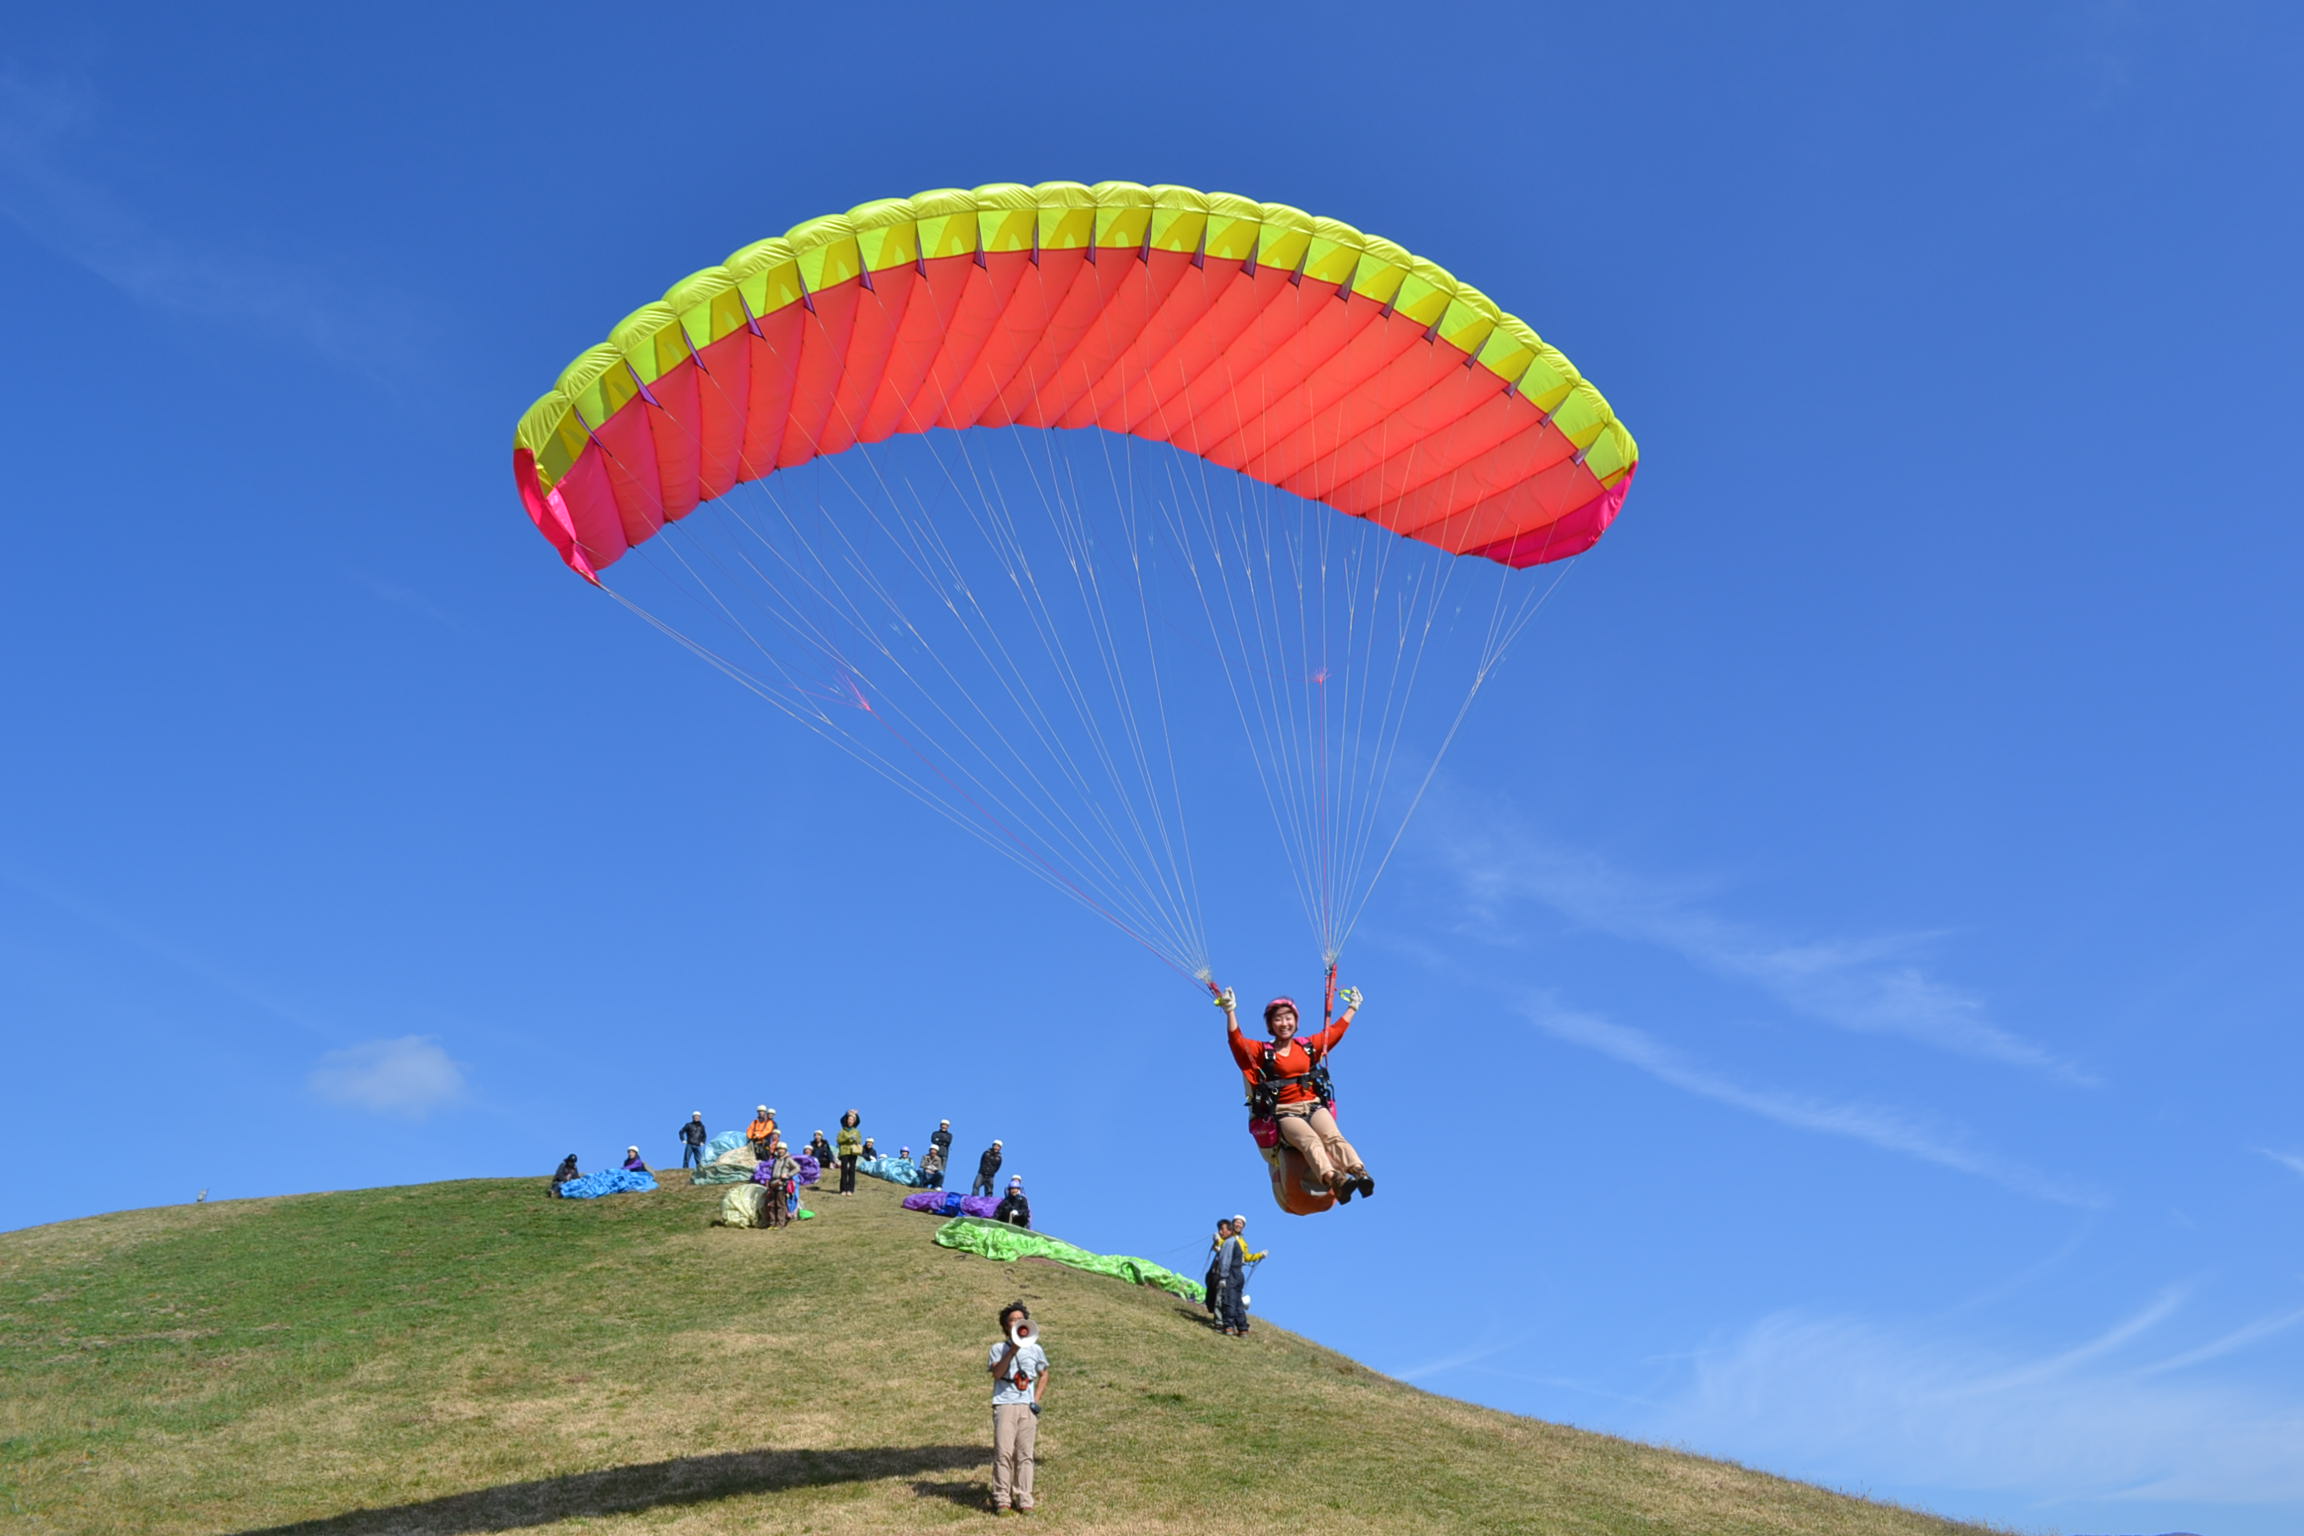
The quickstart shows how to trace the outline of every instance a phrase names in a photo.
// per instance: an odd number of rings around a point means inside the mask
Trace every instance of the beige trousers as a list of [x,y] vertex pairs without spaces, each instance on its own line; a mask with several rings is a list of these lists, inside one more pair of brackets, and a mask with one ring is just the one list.
[[992,1500],[995,1509],[1014,1507],[1027,1510],[1034,1508],[1033,1487],[1037,1420],[1029,1404],[994,1404],[994,1454]]
[[1333,1117],[1326,1107],[1315,1103],[1308,1105],[1282,1105],[1276,1112],[1276,1127],[1281,1140],[1300,1154],[1318,1182],[1333,1189],[1339,1178],[1364,1172],[1364,1166],[1355,1149],[1343,1138]]

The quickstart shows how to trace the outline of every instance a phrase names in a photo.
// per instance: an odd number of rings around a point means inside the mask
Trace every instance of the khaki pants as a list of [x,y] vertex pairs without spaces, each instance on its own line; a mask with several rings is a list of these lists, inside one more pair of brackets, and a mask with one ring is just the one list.
[[1300,1154],[1318,1182],[1333,1189],[1341,1178],[1366,1171],[1357,1151],[1343,1138],[1333,1117],[1326,1107],[1315,1103],[1308,1105],[1282,1105],[1276,1112],[1276,1128],[1282,1141]]
[[1037,1422],[1030,1404],[997,1404],[993,1405],[995,1454],[993,1469],[992,1503],[996,1509],[1015,1508],[1028,1510],[1034,1508],[1033,1487]]

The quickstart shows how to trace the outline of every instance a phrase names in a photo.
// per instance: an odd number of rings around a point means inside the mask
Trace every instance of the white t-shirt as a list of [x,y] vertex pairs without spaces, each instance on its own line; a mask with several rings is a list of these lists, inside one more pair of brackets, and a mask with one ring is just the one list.
[[[1047,1357],[1036,1340],[1017,1349],[1004,1374],[997,1380],[993,1400],[994,1405],[1025,1403],[1033,1401],[1031,1386],[1050,1367]],[[988,1353],[988,1368],[997,1368],[1009,1345],[1004,1341],[992,1346]]]

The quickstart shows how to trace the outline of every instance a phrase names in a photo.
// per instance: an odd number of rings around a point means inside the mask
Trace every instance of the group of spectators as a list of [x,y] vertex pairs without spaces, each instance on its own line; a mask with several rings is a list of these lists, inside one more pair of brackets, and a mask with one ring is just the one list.
[[[880,1156],[872,1138],[862,1135],[860,1112],[851,1108],[840,1117],[837,1141],[828,1141],[822,1128],[815,1130],[805,1150],[822,1167],[839,1169],[837,1194],[854,1195],[859,1162]],[[758,1161],[773,1165],[787,1154],[774,1108],[761,1104],[744,1133]],[[928,1139],[928,1151],[918,1164],[925,1189],[944,1189],[954,1137],[949,1119],[943,1119]],[[1020,1176],[1011,1176],[993,1218],[1023,1228],[1031,1227],[1031,1209]],[[683,1149],[682,1168],[702,1167],[710,1134],[699,1109],[677,1132]],[[1004,1159],[1004,1141],[995,1138],[980,1155],[970,1194],[991,1197]],[[638,1166],[638,1148],[630,1148],[627,1167]],[[909,1160],[912,1150],[905,1145],[898,1155]]]

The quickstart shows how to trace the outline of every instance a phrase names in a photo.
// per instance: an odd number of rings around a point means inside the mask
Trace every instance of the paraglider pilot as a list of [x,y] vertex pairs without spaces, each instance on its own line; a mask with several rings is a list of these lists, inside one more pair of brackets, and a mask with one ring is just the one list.
[[1346,1033],[1363,998],[1357,988],[1346,988],[1337,998],[1346,1006],[1333,1023],[1309,1036],[1298,1038],[1298,1013],[1292,998],[1276,997],[1263,1011],[1269,1042],[1253,1045],[1239,1030],[1234,991],[1224,988],[1215,999],[1226,1016],[1229,1047],[1249,1087],[1251,1117],[1273,1116],[1282,1142],[1298,1153],[1319,1183],[1347,1203],[1355,1192],[1372,1196],[1376,1185],[1355,1149],[1342,1136],[1331,1111],[1333,1099],[1325,1058]]

